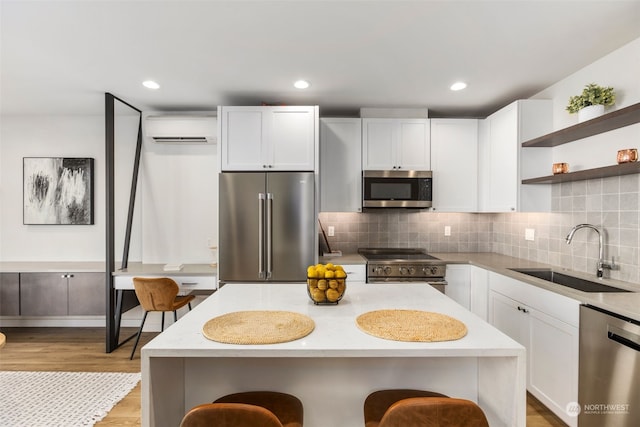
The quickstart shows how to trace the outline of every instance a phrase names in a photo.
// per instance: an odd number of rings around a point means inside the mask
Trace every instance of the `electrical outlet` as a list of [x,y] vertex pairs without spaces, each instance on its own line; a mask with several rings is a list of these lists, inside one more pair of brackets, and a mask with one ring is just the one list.
[[535,229],[527,228],[525,230],[525,240],[530,241],[534,241],[535,239]]
[[444,236],[451,236],[451,226],[448,226],[448,225],[444,227]]
[[328,226],[328,236],[331,237],[335,236],[335,227],[333,226]]

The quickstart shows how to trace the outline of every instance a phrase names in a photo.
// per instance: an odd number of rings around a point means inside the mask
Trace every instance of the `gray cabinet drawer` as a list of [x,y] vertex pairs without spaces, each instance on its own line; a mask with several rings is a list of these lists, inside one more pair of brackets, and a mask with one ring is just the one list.
[[65,273],[20,273],[20,288],[21,316],[66,316],[68,313],[68,292],[67,279],[62,277]]
[[0,273],[0,316],[16,316],[20,314],[20,296],[19,273]]

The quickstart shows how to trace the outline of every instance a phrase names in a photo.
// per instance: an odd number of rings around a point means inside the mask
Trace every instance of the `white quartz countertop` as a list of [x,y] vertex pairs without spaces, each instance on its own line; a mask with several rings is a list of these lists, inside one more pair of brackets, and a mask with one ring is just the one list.
[[[640,321],[640,284],[608,279],[599,279],[593,274],[587,274],[545,264],[513,257],[491,253],[433,253],[431,254],[449,264],[461,263],[474,265],[527,283],[577,300],[584,304],[588,304]],[[511,270],[513,268],[550,268],[555,271],[603,284],[630,291],[630,292],[595,293],[590,293],[581,291],[516,272]]]
[[[468,264],[477,266],[559,294],[576,300],[582,303],[591,305],[640,321],[640,284],[609,279],[599,279],[593,274],[586,274],[543,263],[523,259],[489,252],[446,253],[430,252],[430,255],[434,256],[447,264]],[[513,271],[512,268],[549,268],[562,273],[630,291],[631,292],[595,293],[587,293]],[[332,258],[330,262],[338,264],[349,264],[357,262],[349,262],[345,260],[356,261],[363,258],[357,254],[346,254],[341,257]]]
[[[420,284],[348,284],[346,294],[338,305],[314,305],[308,297],[305,283],[293,284],[270,283],[266,284],[228,284],[200,304],[144,347],[143,357],[366,357],[447,357],[524,356],[524,348],[516,342],[452,300],[431,287]],[[267,345],[240,345],[219,343],[205,338],[202,333],[202,327],[209,320],[222,314],[247,310],[284,310],[305,314],[315,321],[315,330],[307,336],[291,342]],[[468,329],[467,335],[459,340],[428,343],[401,342],[376,338],[360,330],[356,324],[356,316],[377,309],[406,309],[430,311],[449,315],[465,323]]]

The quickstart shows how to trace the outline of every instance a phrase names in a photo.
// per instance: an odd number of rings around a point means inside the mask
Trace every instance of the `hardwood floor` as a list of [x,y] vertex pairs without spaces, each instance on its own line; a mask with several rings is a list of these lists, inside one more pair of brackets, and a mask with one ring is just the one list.
[[[7,338],[6,346],[0,350],[0,370],[45,371],[125,372],[140,372],[140,354],[138,349],[132,361],[128,360],[133,344],[133,339],[110,354],[105,353],[105,333],[103,328],[0,328]],[[134,390],[115,406],[103,420],[95,425],[99,427],[140,426],[140,384]],[[527,399],[527,427],[565,427],[566,425],[534,398],[528,394]],[[155,333],[144,333],[138,346],[140,348],[156,335]],[[133,333],[134,329],[123,329],[121,336],[125,337]]]

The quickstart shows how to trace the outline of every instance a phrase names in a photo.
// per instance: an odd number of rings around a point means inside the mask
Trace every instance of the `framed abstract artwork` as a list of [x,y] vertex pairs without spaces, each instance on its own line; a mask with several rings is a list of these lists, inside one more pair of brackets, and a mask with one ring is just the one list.
[[51,224],[66,225],[94,225],[93,179],[94,159],[88,158],[24,157],[23,162],[23,224],[28,225]]

